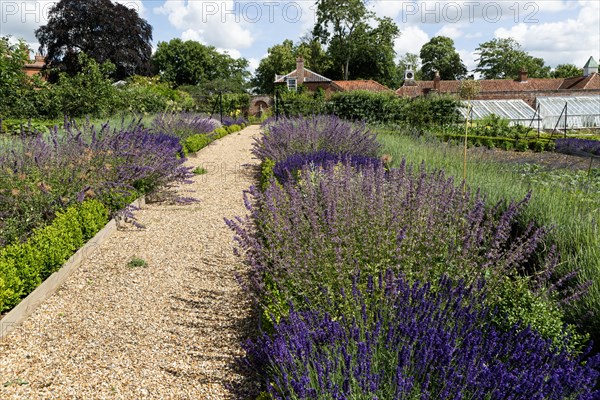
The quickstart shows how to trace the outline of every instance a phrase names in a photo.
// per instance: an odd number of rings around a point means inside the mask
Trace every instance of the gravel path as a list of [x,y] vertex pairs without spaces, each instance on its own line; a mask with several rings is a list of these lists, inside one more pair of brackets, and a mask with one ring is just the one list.
[[[22,325],[0,342],[0,399],[248,399],[254,388],[234,359],[244,353],[239,344],[252,326],[251,306],[233,276],[235,271],[243,271],[243,265],[232,253],[232,235],[222,218],[245,214],[241,192],[253,183],[255,170],[250,164],[256,163],[250,152],[252,137],[258,133],[258,127],[252,126],[211,144],[188,161],[190,166],[204,166],[209,174],[194,177],[194,184],[182,186],[179,191],[199,199],[199,203],[188,205],[150,204],[135,214],[146,230],[128,228],[119,231],[92,254],[55,294],[50,298]],[[129,268],[128,263],[135,256],[148,262],[146,267]]]

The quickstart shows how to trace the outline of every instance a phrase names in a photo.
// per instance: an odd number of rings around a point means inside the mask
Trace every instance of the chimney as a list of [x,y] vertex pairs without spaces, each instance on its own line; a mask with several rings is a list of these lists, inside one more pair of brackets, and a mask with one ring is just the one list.
[[441,81],[440,75],[438,70],[437,72],[436,70],[435,75],[433,82],[433,90],[439,92],[440,90],[440,79]]
[[304,60],[302,57],[298,57],[296,61],[296,71],[297,85],[302,85],[304,81]]
[[528,75],[527,70],[523,67],[522,67],[519,73],[519,76],[518,81],[521,82],[527,82],[528,78]]

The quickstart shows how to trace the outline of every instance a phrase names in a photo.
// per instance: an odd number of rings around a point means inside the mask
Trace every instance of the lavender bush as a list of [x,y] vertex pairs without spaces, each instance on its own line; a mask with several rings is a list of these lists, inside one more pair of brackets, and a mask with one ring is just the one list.
[[265,134],[256,139],[253,148],[253,154],[262,161],[270,159],[276,162],[281,161],[295,154],[303,154],[324,151],[334,154],[358,155],[376,157],[380,147],[374,134],[363,124],[353,124],[334,116],[315,116],[311,118],[284,118],[265,125]]
[[191,176],[191,172],[183,165],[185,159],[181,157],[182,151],[178,138],[162,134],[156,134],[136,124],[118,129],[112,129],[107,125],[97,129],[91,126],[78,126],[67,124],[64,134],[54,130],[47,138],[41,136],[16,138],[0,150],[0,163],[2,170],[0,178],[0,246],[23,240],[34,228],[44,225],[52,220],[57,211],[88,198],[98,198],[114,213],[139,194],[148,194],[161,187],[184,181]]
[[242,126],[247,124],[248,122],[243,116],[235,117],[227,116],[223,116],[222,119],[222,125],[225,126],[238,125]]
[[250,271],[243,283],[256,297],[271,323],[288,314],[287,301],[308,298],[326,308],[327,300],[315,283],[328,287],[334,293],[349,287],[352,274],[358,271],[371,275],[389,269],[404,273],[409,280],[434,281],[444,273],[470,283],[485,277],[493,294],[494,303],[513,318],[531,324],[559,346],[565,336],[574,334],[573,326],[564,331],[561,311],[555,303],[558,296],[573,297],[557,290],[571,275],[553,285],[550,281],[556,278],[557,256],[551,250],[548,254],[536,253],[548,230],[531,225],[519,236],[513,232],[519,212],[528,203],[528,197],[519,203],[499,203],[493,208],[486,207],[484,197],[456,187],[453,180],[440,171],[427,173],[423,165],[417,172],[404,163],[398,168],[387,171],[383,166],[367,165],[359,172],[350,165],[329,166],[317,173],[308,169],[302,171],[298,184],[292,181],[269,185],[264,192],[254,187],[246,194],[247,217],[227,221],[251,267]]
[[596,140],[583,139],[577,138],[566,138],[562,139],[555,139],[555,151],[562,153],[569,154],[583,154],[600,156],[600,141]]
[[182,112],[180,113],[163,113],[158,115],[152,123],[152,128],[155,132],[177,137],[182,142],[190,136],[198,134],[208,134],[221,127],[221,123],[217,120],[193,113]]
[[334,165],[341,162],[352,166],[360,170],[363,166],[370,165],[380,165],[381,161],[376,158],[367,156],[357,155],[334,154],[321,150],[313,153],[303,154],[294,154],[283,160],[276,163],[272,172],[279,182],[284,182],[290,178],[297,178],[300,170],[307,166],[312,169],[316,169],[322,167]]
[[492,313],[486,308],[472,306],[484,302],[480,291],[467,288],[462,283],[454,284],[446,276],[440,279],[433,290],[431,285],[412,284],[400,275],[388,274],[383,278],[381,274],[377,286],[371,281],[362,293],[355,284],[352,295],[343,296],[349,307],[339,316],[320,311],[318,306],[306,312],[291,311],[287,319],[276,325],[274,335],[264,335],[246,345],[249,360],[263,374],[268,391],[276,399],[526,399],[596,399],[600,394],[593,389],[599,374],[594,368],[599,364],[599,358],[575,358],[564,352],[554,352],[550,342],[528,328],[514,327],[507,332],[499,331],[487,323]]

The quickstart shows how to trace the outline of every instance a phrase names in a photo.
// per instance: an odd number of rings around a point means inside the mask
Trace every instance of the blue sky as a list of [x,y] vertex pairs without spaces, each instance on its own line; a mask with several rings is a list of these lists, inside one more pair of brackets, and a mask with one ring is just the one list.
[[[469,69],[476,67],[474,49],[481,43],[497,37],[512,37],[518,40],[531,55],[544,58],[552,67],[562,63],[573,63],[581,67],[589,57],[600,58],[600,1],[566,1],[556,0],[534,1],[418,1],[372,0],[368,3],[376,15],[394,18],[402,34],[396,41],[395,47],[398,56],[408,52],[418,53],[421,46],[434,36],[445,35],[454,39],[456,48]],[[270,47],[287,39],[297,40],[311,29],[315,21],[315,1],[263,1],[145,0],[118,0],[123,4],[136,9],[154,28],[154,44],[174,38],[192,39],[211,45],[236,57],[246,57],[254,69]],[[23,38],[36,49],[38,45],[32,32],[46,21],[47,12],[54,1],[18,1],[0,0],[0,34]]]

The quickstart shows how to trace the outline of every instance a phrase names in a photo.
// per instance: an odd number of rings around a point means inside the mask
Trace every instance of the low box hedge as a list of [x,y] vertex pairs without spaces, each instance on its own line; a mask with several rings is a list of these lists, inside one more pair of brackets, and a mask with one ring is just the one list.
[[239,125],[230,125],[232,126],[217,128],[212,132],[208,133],[196,134],[191,136],[184,140],[182,144],[185,154],[194,153],[202,149],[215,140],[219,139],[231,133],[240,131],[243,127]]
[[[488,148],[499,148],[505,150],[510,150],[523,151],[530,150],[538,152],[545,151],[553,151],[555,147],[554,141],[544,140],[546,139],[529,138],[515,139],[515,138],[469,135],[467,138],[468,144],[472,146],[484,146]],[[442,135],[436,135],[444,141],[449,141],[455,143],[464,143],[464,135],[456,134],[440,134]]]
[[91,200],[70,207],[63,211],[59,212],[51,224],[36,230],[26,242],[13,244],[0,249],[0,312],[8,310],[17,305],[21,299],[29,294],[49,276],[60,268],[73,254],[106,225],[109,220],[107,207],[97,200]]

